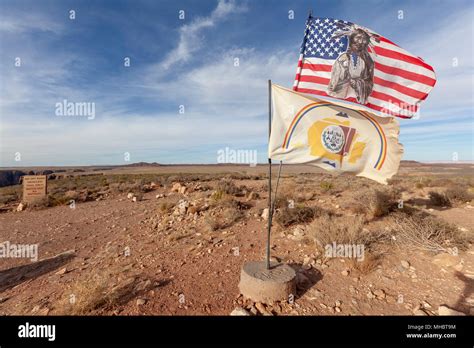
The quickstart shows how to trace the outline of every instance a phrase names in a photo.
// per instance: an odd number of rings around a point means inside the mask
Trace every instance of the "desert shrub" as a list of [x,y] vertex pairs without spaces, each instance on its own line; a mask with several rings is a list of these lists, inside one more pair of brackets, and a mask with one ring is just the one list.
[[230,225],[231,225],[243,218],[244,215],[243,215],[242,211],[238,208],[228,208],[224,210],[223,215],[224,218],[226,222]]
[[421,176],[415,184],[415,187],[419,189],[422,189],[426,187],[434,186],[433,184],[433,180],[430,178],[422,177]]
[[358,214],[364,214],[370,220],[387,215],[390,212],[396,209],[398,205],[398,201],[399,193],[393,190],[387,190],[369,189],[364,191],[357,193],[357,198],[352,201],[350,208],[351,211]]
[[[124,305],[137,297],[142,295],[158,285],[151,282],[147,282],[138,276],[129,273],[131,268],[130,265],[125,265],[116,265],[104,271],[95,272],[82,277],[75,282],[69,285],[62,298],[55,309],[58,314],[67,315],[91,315],[99,313],[103,310],[112,310],[114,307]],[[74,294],[75,301],[71,303],[70,298],[70,294]]]
[[231,199],[231,196],[227,195],[224,191],[220,190],[214,190],[210,196],[211,201],[211,205],[217,205],[218,203],[228,199]]
[[320,213],[319,209],[311,207],[297,206],[293,208],[288,208],[286,207],[279,211],[276,216],[276,222],[282,226],[287,227],[296,224],[308,223],[312,221],[316,215]]
[[444,207],[451,206],[451,203],[446,194],[440,193],[434,191],[430,191],[429,194],[429,196],[430,204],[434,206]]
[[448,188],[445,193],[447,198],[452,201],[465,202],[470,201],[473,197],[473,195],[468,191],[468,187],[467,186],[463,186],[459,185],[461,186],[453,186]]
[[385,244],[390,241],[391,235],[385,230],[370,230],[364,227],[364,218],[361,216],[339,216],[326,214],[322,214],[319,218],[314,220],[308,227],[308,233],[313,239],[318,248],[324,252],[325,246],[332,243],[341,244],[362,244],[367,250],[378,244]]
[[327,192],[333,189],[334,187],[333,183],[332,183],[328,181],[321,181],[320,184],[320,188],[324,191],[322,192]]
[[28,203],[28,207],[29,209],[38,210],[53,206],[53,203],[50,195],[44,197],[36,199]]
[[174,207],[176,205],[170,202],[162,202],[159,207],[159,210],[163,213],[169,213]]
[[6,204],[12,202],[19,201],[22,194],[22,186],[20,185],[16,185],[12,186],[4,187],[0,188],[0,204]]
[[296,196],[298,192],[297,185],[292,181],[281,181],[277,191],[276,200],[273,194],[272,196],[272,200],[275,199],[274,204],[275,209],[283,208],[288,208],[290,202],[296,200]]
[[226,194],[233,195],[238,195],[242,193],[242,190],[236,186],[232,180],[226,179],[222,179],[217,183],[216,187],[216,191],[221,191]]
[[297,193],[295,198],[296,202],[301,203],[311,200],[314,198],[314,192],[311,192],[311,190],[305,189],[303,189],[303,190]]
[[360,261],[356,259],[355,258],[351,259],[351,267],[356,270],[360,273],[364,275],[366,275],[376,270],[379,265],[380,265],[381,261],[381,255],[377,255],[373,253],[369,252],[364,252],[364,259]]
[[221,214],[217,214],[213,216],[209,215],[205,216],[205,226],[211,231],[215,231],[223,229],[230,227],[235,223],[240,220],[245,216],[242,211],[237,208],[233,207],[227,207]]
[[430,251],[434,252],[447,251],[451,248],[456,247],[462,250],[466,249],[469,243],[472,239],[472,235],[470,236],[466,233],[461,231],[457,226],[450,224],[431,215],[427,214],[415,214],[410,216],[405,214],[394,214],[392,218],[392,222],[389,226],[391,233],[394,237],[394,242],[399,246],[403,248]]

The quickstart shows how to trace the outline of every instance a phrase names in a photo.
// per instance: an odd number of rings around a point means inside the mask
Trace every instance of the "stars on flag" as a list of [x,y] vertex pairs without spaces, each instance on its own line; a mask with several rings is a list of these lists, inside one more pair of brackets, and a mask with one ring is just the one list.
[[311,57],[327,59],[336,59],[341,53],[345,52],[347,48],[348,40],[346,37],[334,37],[334,35],[339,29],[337,24],[347,24],[350,22],[335,19],[325,18],[312,18],[306,26],[306,39],[302,48],[303,54],[307,57]]

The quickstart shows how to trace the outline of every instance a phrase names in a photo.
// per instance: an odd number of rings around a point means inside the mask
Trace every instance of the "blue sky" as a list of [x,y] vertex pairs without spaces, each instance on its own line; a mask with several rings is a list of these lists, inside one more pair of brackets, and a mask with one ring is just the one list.
[[[308,8],[313,10],[313,15],[345,19],[367,27],[387,37],[433,66],[439,82],[421,108],[420,119],[401,121],[400,141],[405,147],[404,159],[424,161],[452,161],[455,152],[460,161],[474,161],[473,29],[474,7],[472,1],[439,1],[433,0],[411,1],[291,1],[287,0],[227,1],[208,0],[196,1],[110,1],[21,1],[0,0],[0,166],[123,164],[127,152],[131,162],[192,163],[216,163],[218,150],[226,148],[258,150],[258,161],[265,162],[267,131],[267,79],[288,87],[292,86]],[[55,104],[64,100],[95,103],[95,118],[55,116]],[[130,67],[123,66],[125,57],[130,57]],[[294,11],[295,19],[288,19],[289,10]],[[75,10],[75,20],[70,20],[70,10]],[[21,59],[21,66],[15,66],[16,57]],[[179,18],[180,11],[184,11],[185,20]],[[180,105],[184,106],[184,113],[180,113]],[[240,65],[233,65],[237,57]]]

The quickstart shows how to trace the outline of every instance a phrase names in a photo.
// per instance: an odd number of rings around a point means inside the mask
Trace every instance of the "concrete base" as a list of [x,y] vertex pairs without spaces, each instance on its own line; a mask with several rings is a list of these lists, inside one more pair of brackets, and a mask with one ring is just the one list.
[[241,271],[241,276],[239,286],[240,292],[243,296],[256,302],[268,303],[278,301],[288,301],[291,295],[296,297],[296,273],[289,265],[272,262],[269,269],[267,270],[265,261],[251,261],[244,264]]

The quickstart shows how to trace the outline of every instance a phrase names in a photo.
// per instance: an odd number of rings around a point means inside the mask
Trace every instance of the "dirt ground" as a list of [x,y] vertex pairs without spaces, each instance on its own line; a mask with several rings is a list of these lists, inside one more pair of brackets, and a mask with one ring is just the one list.
[[[259,174],[258,179],[246,176],[229,179],[235,187],[245,188],[243,193],[229,194],[223,200],[216,188],[222,178],[216,177],[190,181],[178,178],[160,183],[143,193],[107,191],[93,200],[33,209],[27,206],[23,211],[16,211],[19,201],[5,202],[0,218],[0,243],[6,241],[16,244],[38,244],[38,262],[22,258],[0,258],[0,315],[50,315],[69,314],[132,315],[228,315],[238,306],[252,314],[263,315],[440,315],[442,305],[471,316],[474,303],[474,246],[471,239],[458,253],[412,249],[387,240],[371,247],[370,254],[377,257],[367,263],[367,269],[356,265],[350,258],[327,258],[312,240],[310,224],[317,224],[318,220],[286,226],[274,222],[271,243],[271,252],[273,257],[292,266],[298,273],[298,290],[294,300],[266,305],[254,303],[239,296],[238,285],[241,266],[248,260],[262,260],[265,254],[266,220],[262,213],[267,206],[266,180],[263,168],[245,169],[244,173]],[[429,190],[438,190],[439,186],[423,184],[427,176],[431,182],[448,178],[454,183],[453,175],[472,180],[472,166],[452,170],[414,165],[405,167],[390,186],[399,187],[405,204],[454,225],[472,239],[474,228],[474,205],[471,201],[455,203],[450,207],[429,206]],[[352,183],[381,186],[360,178],[336,177],[316,172],[300,176],[294,168],[284,172],[281,189],[296,187],[293,194],[310,193],[300,204],[334,211],[343,219],[355,215],[349,204],[357,189],[351,190]],[[373,231],[386,230],[394,220],[389,213],[364,222],[364,228]],[[160,172],[160,168],[144,168],[141,172],[136,169],[131,174]],[[110,175],[126,174],[126,169],[120,169],[120,173],[106,173]]]

